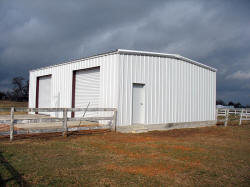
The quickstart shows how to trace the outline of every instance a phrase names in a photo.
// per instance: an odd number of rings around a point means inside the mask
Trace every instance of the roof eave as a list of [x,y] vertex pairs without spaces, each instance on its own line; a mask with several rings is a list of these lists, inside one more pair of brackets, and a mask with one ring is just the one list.
[[71,60],[72,61],[68,61],[61,63],[57,64],[43,67],[34,69],[33,70],[29,70],[29,72],[37,71],[42,69],[46,69],[48,68],[60,66],[73,63],[76,63],[83,60],[86,60],[99,57],[108,55],[113,54],[114,54],[118,53],[118,49],[111,51],[103,53],[102,53],[95,55],[90,56],[77,59]]
[[187,58],[180,55],[175,54],[159,53],[155,52],[141,51],[131,50],[121,49],[117,49],[118,53],[123,54],[127,54],[142,55],[157,56],[173,58],[183,60],[190,63],[197,65],[204,68],[208,69],[212,71],[217,72],[217,69],[211,67],[206,65],[193,60]]
[[74,63],[76,63],[80,61],[99,57],[117,53],[122,54],[128,54],[141,55],[156,56],[173,58],[182,60],[196,65],[210,70],[216,72],[217,72],[217,69],[211,67],[193,60],[187,58],[180,55],[174,54],[161,53],[144,51],[129,50],[123,49],[117,49],[112,51],[111,51],[95,55],[78,59],[70,61],[67,61],[63,63],[52,65],[35,69],[28,71],[31,72],[32,72],[40,70],[63,65]]

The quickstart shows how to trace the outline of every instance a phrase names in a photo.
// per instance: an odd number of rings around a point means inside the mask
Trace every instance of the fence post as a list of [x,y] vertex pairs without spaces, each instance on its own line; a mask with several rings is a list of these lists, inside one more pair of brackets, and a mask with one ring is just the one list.
[[239,125],[243,124],[242,123],[243,110],[243,108],[241,109],[240,118]]
[[117,130],[117,126],[116,128],[117,124],[116,125],[117,117],[117,111],[115,108],[113,118],[113,128],[116,133]]
[[11,119],[10,128],[10,141],[14,140],[13,139],[14,129],[14,107],[12,107],[11,110],[10,115]]
[[226,118],[224,124],[224,126],[227,126],[229,114],[229,109],[226,109]]
[[63,135],[65,137],[67,137],[67,130],[68,132],[67,123],[67,108],[64,108],[63,113],[63,126],[64,130]]

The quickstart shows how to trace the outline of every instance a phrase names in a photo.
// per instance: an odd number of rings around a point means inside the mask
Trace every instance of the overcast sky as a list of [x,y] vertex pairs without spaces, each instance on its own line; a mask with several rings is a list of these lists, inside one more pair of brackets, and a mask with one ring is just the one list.
[[238,101],[244,104],[250,104],[250,0],[177,0],[173,1],[161,0],[135,0],[131,1],[113,0],[52,0],[0,0],[0,90],[5,91],[10,87],[11,79],[16,76],[22,76],[28,79],[28,70],[40,67],[63,62],[68,60],[87,56],[119,48],[179,54],[218,69],[217,76],[217,99]]

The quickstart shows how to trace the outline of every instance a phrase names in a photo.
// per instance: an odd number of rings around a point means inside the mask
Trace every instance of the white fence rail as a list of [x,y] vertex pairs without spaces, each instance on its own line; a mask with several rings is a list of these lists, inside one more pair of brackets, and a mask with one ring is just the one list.
[[[13,108],[0,108],[0,112],[10,112],[10,119],[8,119],[0,120],[0,124],[8,124],[9,126],[9,131],[4,131],[0,132],[0,135],[9,135],[10,137],[10,141],[14,140],[13,139],[13,135],[16,134],[24,134],[41,133],[62,132],[63,136],[67,136],[67,132],[70,131],[86,130],[99,129],[103,129],[103,127],[71,127],[73,128],[68,127],[67,122],[70,121],[99,121],[99,120],[103,121],[107,120],[111,121],[111,125],[109,125],[110,129],[112,129],[116,132],[116,126],[117,110],[114,108],[17,108],[11,107]],[[46,118],[30,119],[15,119],[14,112],[62,112],[64,117],[60,118]],[[39,123],[47,123],[58,122],[62,122],[62,126],[61,128],[45,129],[44,128],[40,129],[31,129],[27,131],[23,130],[18,130],[14,131],[14,125],[16,124]],[[81,112],[79,111],[90,112],[113,112],[113,115],[108,117],[107,116],[81,117],[75,117],[69,118],[67,114],[68,114],[68,112],[72,113],[73,112]]]
[[[217,109],[217,121],[221,121],[224,122],[224,126],[227,126],[228,122],[228,121],[232,120],[229,118],[233,118],[239,120],[239,125],[243,124],[242,123],[242,121],[249,120],[250,120],[250,108],[233,108],[233,109],[219,108],[221,109]],[[218,119],[219,116],[223,116],[225,118],[223,119]]]

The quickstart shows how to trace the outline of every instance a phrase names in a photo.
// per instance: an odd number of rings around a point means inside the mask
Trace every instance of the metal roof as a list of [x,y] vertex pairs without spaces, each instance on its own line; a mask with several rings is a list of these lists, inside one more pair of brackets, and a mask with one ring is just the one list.
[[118,49],[111,51],[95,55],[69,61],[62,63],[48,66],[30,70],[30,72],[53,67],[69,64],[74,63],[76,63],[80,61],[89,59],[93,58],[97,58],[103,56],[113,54],[118,54],[116,53],[123,54],[142,55],[151,56],[165,57],[179,59],[195,65],[208,69],[215,72],[218,70],[216,69],[211,67],[193,60],[187,58],[177,54],[172,54],[162,53],[143,51],[131,50],[121,49]]
[[118,49],[118,52],[121,53],[128,54],[143,55],[154,56],[165,57],[178,59],[194,64],[199,66],[216,72],[218,70],[216,69],[206,65],[193,60],[187,58],[177,54],[170,54],[162,53],[152,52],[142,51],[130,50],[122,49]]

